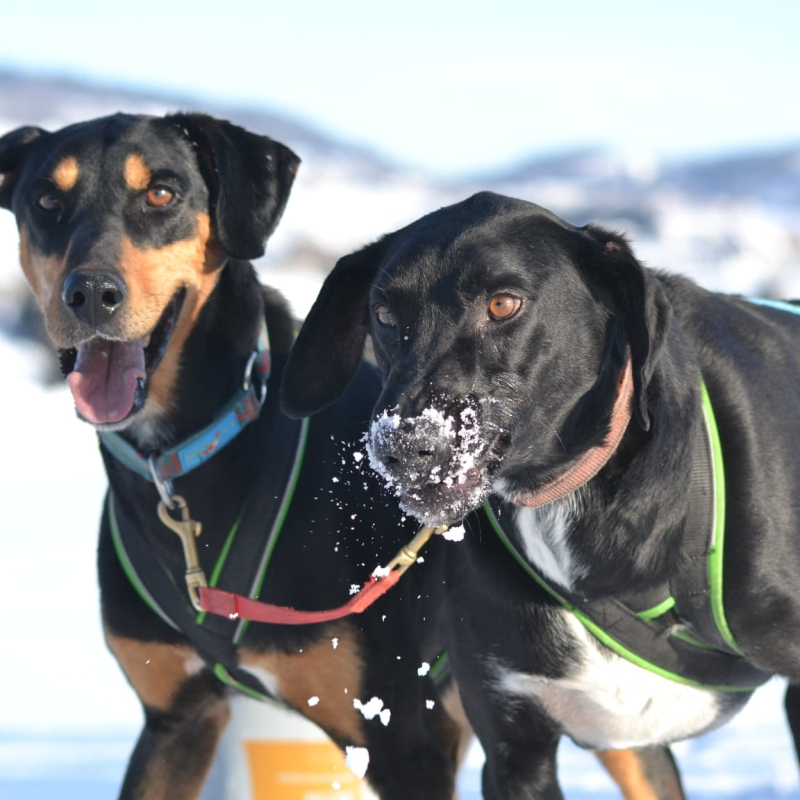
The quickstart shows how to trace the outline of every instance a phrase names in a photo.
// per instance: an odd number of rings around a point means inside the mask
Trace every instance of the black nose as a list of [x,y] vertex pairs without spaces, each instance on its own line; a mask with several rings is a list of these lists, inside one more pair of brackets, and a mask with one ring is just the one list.
[[453,455],[454,431],[434,419],[423,416],[398,420],[383,416],[377,419],[371,427],[370,442],[373,458],[377,458],[392,477],[406,484],[438,482],[444,478]]
[[109,320],[124,302],[126,295],[126,287],[121,278],[112,274],[92,271],[77,271],[71,273],[64,282],[62,293],[62,301],[77,319],[92,326],[98,326]]

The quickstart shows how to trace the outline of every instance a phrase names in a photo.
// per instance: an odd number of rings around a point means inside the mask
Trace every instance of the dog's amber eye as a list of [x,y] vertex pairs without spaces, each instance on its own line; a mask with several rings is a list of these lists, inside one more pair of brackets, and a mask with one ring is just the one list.
[[375,314],[379,324],[385,327],[394,327],[395,321],[390,308],[384,304],[376,304],[375,309]]
[[163,207],[171,203],[175,196],[171,190],[165,186],[158,185],[153,187],[148,190],[146,197],[148,205],[155,207]]
[[61,209],[63,205],[61,197],[56,192],[47,191],[40,195],[37,200],[37,204],[43,209],[47,211],[57,211]]
[[497,320],[504,320],[513,317],[519,310],[522,304],[521,298],[507,293],[501,293],[492,297],[488,306],[488,311],[491,318]]

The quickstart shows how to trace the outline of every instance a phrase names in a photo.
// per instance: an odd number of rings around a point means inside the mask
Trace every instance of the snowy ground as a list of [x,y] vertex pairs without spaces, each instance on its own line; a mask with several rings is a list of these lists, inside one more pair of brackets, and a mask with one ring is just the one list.
[[[0,665],[0,798],[11,800],[110,800],[115,797],[126,759],[139,725],[140,713],[134,697],[104,646],[98,618],[94,557],[95,535],[105,483],[93,433],[75,419],[66,388],[45,389],[34,380],[38,362],[50,354],[0,338],[0,362],[3,366],[0,418],[4,419],[4,468],[0,490],[3,512],[0,541],[3,576],[0,585],[0,624],[4,635]],[[675,747],[692,800],[800,798],[797,773],[780,707],[782,686],[776,681],[763,688],[738,719],[722,731]],[[618,795],[590,756],[566,742],[562,748],[560,772],[568,799],[613,798]],[[272,278],[295,298],[296,311],[302,314],[315,291],[311,281],[298,277]],[[480,752],[474,747],[461,780],[461,800],[478,799]]]

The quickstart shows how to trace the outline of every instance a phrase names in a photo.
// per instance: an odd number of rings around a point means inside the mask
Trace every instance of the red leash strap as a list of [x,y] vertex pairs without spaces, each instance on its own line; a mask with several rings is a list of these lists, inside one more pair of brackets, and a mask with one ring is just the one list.
[[589,449],[580,459],[562,474],[532,492],[522,494],[514,500],[515,504],[538,508],[569,495],[590,481],[606,464],[618,447],[632,417],[633,387],[632,367],[630,353],[628,353],[626,363],[620,378],[617,395],[612,412],[610,429],[607,438],[603,444]]
[[420,550],[434,534],[440,534],[447,530],[447,526],[435,527],[426,526],[420,530],[411,542],[399,551],[386,568],[376,571],[358,592],[348,602],[334,609],[315,611],[306,611],[261,602],[244,596],[205,586],[199,586],[199,603],[202,610],[231,619],[241,619],[276,624],[300,625],[324,622],[363,612],[397,583],[402,574],[416,561]]
[[319,623],[342,618],[351,614],[361,613],[396,584],[400,576],[399,571],[392,571],[382,579],[372,577],[348,602],[337,608],[320,611],[308,611],[298,610],[291,607],[268,604],[240,595],[209,587],[200,587],[199,592],[201,606],[205,611],[232,619],[242,618],[253,621],[277,624],[296,625]]

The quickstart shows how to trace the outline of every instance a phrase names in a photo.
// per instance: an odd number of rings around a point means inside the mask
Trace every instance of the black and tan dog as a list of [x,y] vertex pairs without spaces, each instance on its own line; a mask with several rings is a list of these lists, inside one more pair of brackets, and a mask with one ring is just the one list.
[[[0,138],[0,205],[14,211],[20,231],[22,267],[43,310],[49,334],[58,350],[79,416],[99,431],[110,487],[99,541],[99,579],[106,640],[144,706],[145,724],[129,766],[121,797],[173,800],[197,798],[228,717],[230,684],[254,695],[271,694],[322,726],[338,745],[369,749],[368,777],[381,798],[450,800],[461,731],[446,712],[430,675],[419,677],[420,664],[433,661],[443,648],[437,592],[442,583],[435,551],[388,596],[358,617],[304,627],[243,623],[196,612],[184,582],[185,563],[174,512],[161,523],[159,503],[202,523],[198,562],[211,584],[297,609],[336,608],[415,531],[379,495],[346,446],[359,439],[381,385],[377,373],[365,366],[345,399],[307,427],[287,419],[277,408],[277,387],[294,334],[292,319],[281,297],[260,285],[248,258],[258,257],[283,211],[299,160],[282,144],[203,115],[181,114],[159,118],[119,115],[74,125],[53,133],[28,126]],[[353,703],[380,698],[384,717],[367,720]]]
[[[316,412],[344,392],[369,332],[385,382],[369,430],[371,459],[407,511],[432,524],[454,524],[486,502],[486,515],[468,517],[465,541],[448,549],[448,599],[452,621],[451,656],[468,715],[487,753],[485,798],[561,798],[553,765],[557,740],[563,732],[592,749],[664,744],[707,731],[729,720],[771,673],[800,682],[800,605],[793,590],[800,574],[800,458],[800,308],[708,293],[687,279],[653,272],[639,264],[623,237],[593,225],[577,228],[533,204],[485,192],[434,213],[339,261],[304,324],[283,379],[284,404],[293,417]],[[792,687],[786,704],[797,741],[799,703]],[[318,358],[322,341],[337,343],[334,353]]]

